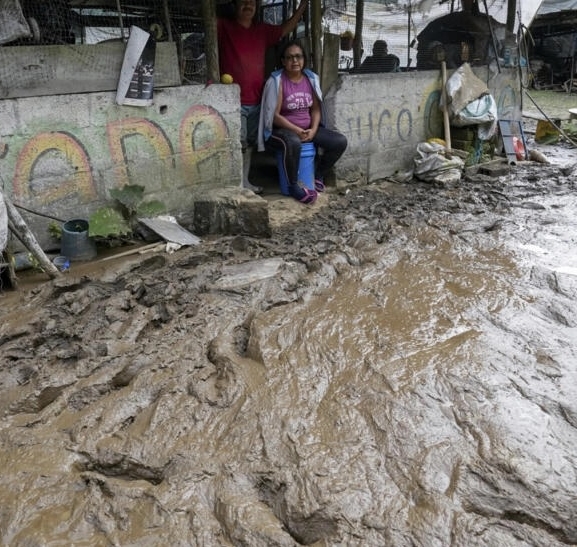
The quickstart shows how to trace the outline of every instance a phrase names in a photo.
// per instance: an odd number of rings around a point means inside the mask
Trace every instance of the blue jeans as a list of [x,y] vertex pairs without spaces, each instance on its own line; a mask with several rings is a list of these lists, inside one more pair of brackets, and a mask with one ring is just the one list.
[[[315,178],[322,181],[327,173],[343,154],[347,146],[347,139],[343,134],[323,127],[319,127],[313,141],[318,150],[315,159]],[[289,184],[296,184],[298,180],[298,172],[302,141],[293,131],[283,128],[274,128],[272,134],[266,142],[266,149],[275,152],[282,152],[283,166]],[[319,154],[319,148],[322,149]]]
[[241,143],[241,147],[243,151],[248,147],[252,147],[256,146],[258,135],[258,129],[260,113],[260,104],[256,105],[241,105],[241,126],[240,131]]

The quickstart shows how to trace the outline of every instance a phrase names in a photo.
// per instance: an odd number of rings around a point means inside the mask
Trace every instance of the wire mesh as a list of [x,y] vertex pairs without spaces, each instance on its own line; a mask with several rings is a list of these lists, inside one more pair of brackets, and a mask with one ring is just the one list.
[[[178,0],[0,0],[0,45],[14,46],[23,45],[52,45],[95,44],[112,40],[126,40],[133,25],[150,32],[156,41],[174,41],[177,46],[180,74],[183,83],[206,83],[206,69],[204,31],[200,0],[185,2]],[[385,40],[388,44],[388,52],[399,57],[403,70],[417,67],[418,37],[432,20],[462,9],[462,0],[365,0],[364,10],[361,60],[372,53],[372,47],[376,40]],[[356,26],[356,0],[322,0],[323,31],[339,35],[347,31],[354,33]],[[268,23],[280,24],[287,19],[297,6],[300,0],[261,0],[260,19]],[[498,24],[504,25],[507,14],[508,0],[478,0],[482,19],[487,9]],[[339,67],[344,70],[353,68],[353,51],[342,49],[339,55]],[[215,0],[218,14],[230,13],[234,8],[231,0]],[[484,39],[492,50],[502,47],[503,38],[491,39],[486,31]],[[518,1],[517,21],[522,19],[524,7],[535,0]],[[298,32],[309,34],[308,16]],[[492,56],[504,54],[500,51],[492,51]],[[3,74],[3,78],[9,78],[10,74]]]

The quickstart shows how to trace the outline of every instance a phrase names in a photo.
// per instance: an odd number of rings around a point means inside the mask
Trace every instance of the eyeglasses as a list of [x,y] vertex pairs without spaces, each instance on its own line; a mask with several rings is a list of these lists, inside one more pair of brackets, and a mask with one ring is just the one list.
[[296,61],[300,61],[305,57],[301,54],[297,54],[293,55],[285,55],[284,58],[285,60],[290,61],[294,60]]

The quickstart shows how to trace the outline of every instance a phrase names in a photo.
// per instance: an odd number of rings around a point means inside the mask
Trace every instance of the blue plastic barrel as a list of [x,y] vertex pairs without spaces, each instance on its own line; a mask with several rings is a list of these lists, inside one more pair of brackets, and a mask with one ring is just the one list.
[[[302,143],[299,165],[298,176],[298,180],[302,182],[305,187],[314,190],[314,164],[316,152],[316,148],[313,142]],[[279,173],[279,183],[282,195],[289,195],[289,183],[286,178],[283,166],[282,152],[277,152],[277,165]]]

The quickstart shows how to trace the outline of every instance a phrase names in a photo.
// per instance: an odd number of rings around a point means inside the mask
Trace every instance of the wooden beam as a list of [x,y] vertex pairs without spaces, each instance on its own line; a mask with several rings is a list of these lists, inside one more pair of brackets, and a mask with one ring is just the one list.
[[52,279],[59,277],[61,274],[54,264],[47,257],[38,243],[34,235],[30,230],[16,208],[12,203],[10,199],[4,196],[4,200],[6,207],[9,223],[9,228],[14,234],[28,250],[38,261],[43,271]]

